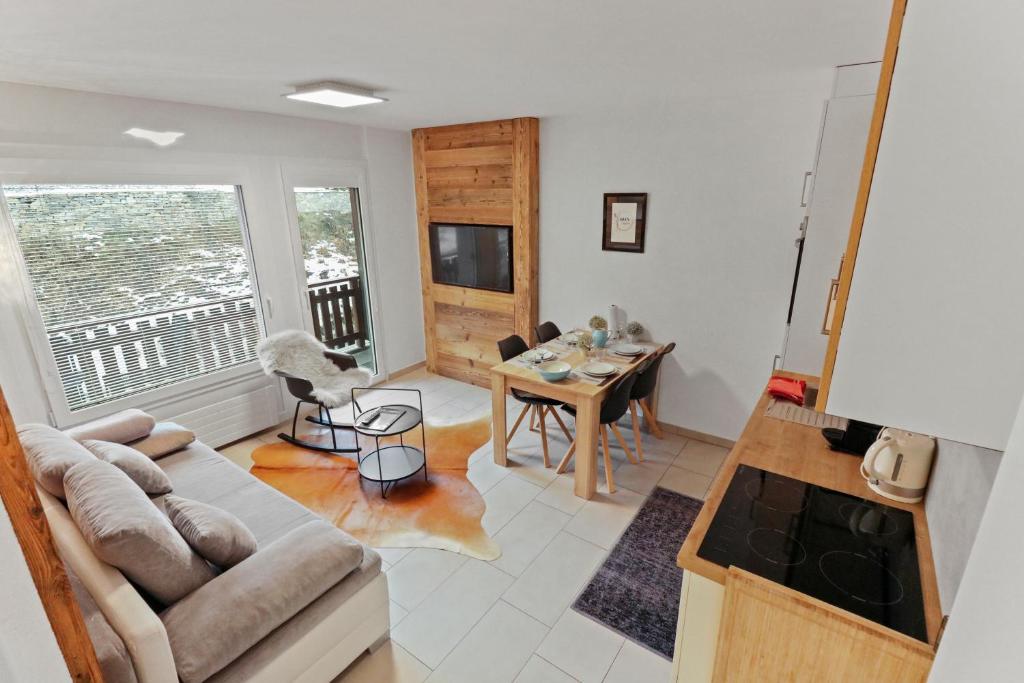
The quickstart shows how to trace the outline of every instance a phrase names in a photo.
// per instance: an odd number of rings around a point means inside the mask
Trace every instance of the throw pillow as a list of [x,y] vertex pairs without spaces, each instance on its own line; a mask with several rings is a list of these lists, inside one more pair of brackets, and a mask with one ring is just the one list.
[[194,550],[212,564],[225,569],[230,568],[254,554],[257,549],[257,541],[254,535],[235,515],[211,505],[170,495],[164,499],[165,511],[176,529]]
[[72,438],[79,441],[90,439],[104,440],[118,443],[127,443],[147,436],[153,429],[156,423],[154,417],[138,409],[127,409],[99,419],[65,430],[66,434]]
[[63,482],[66,472],[75,465],[84,462],[96,461],[94,457],[85,447],[57,429],[44,424],[26,424],[18,430],[18,436],[24,450],[29,468],[38,484],[49,493],[61,499],[65,497]]
[[94,458],[91,462],[82,462],[72,467],[65,476],[64,485],[70,514],[93,552],[99,559],[119,569],[131,580],[164,605],[172,605],[216,576],[210,565],[194,552],[155,505],[129,477],[115,466]]
[[130,442],[128,445],[150,458],[155,460],[181,449],[193,442],[196,438],[195,433],[175,423],[169,422],[163,422],[156,425],[147,437],[139,440]]
[[96,457],[115,466],[127,475],[147,494],[151,496],[157,496],[169,493],[173,490],[172,483],[166,474],[150,459],[132,447],[116,443],[97,440],[85,440],[80,442]]

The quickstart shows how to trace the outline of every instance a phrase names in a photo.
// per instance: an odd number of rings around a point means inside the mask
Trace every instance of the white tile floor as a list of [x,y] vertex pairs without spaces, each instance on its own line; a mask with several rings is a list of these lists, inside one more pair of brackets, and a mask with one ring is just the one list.
[[[618,491],[608,495],[603,467],[599,467],[599,493],[587,502],[573,496],[572,465],[564,476],[543,467],[539,437],[523,425],[510,445],[510,468],[494,466],[489,443],[471,457],[469,477],[488,503],[483,526],[499,541],[504,555],[489,563],[434,549],[381,549],[392,599],[392,638],[388,645],[355,661],[334,683],[496,683],[669,681],[671,663],[569,608],[656,485],[702,499],[728,450],[666,433],[664,440],[643,436],[645,462],[631,465],[617,444],[613,448],[613,471]],[[421,371],[402,377],[388,386],[421,388],[426,412],[435,417],[454,418],[490,410],[489,391]],[[277,427],[220,451],[245,469],[252,465],[250,452],[259,445],[276,441]],[[569,444],[552,420],[548,430],[551,460],[557,464]],[[509,398],[509,412],[514,418],[516,402]],[[622,429],[632,447],[632,429]]]

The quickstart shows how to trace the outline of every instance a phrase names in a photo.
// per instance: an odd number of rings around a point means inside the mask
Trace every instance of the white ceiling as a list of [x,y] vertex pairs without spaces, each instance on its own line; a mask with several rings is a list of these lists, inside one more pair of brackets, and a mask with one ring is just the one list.
[[[0,80],[401,128],[527,115],[546,116],[659,104],[689,97],[728,97],[821,87],[824,73],[835,65],[881,59],[890,0],[513,0],[499,3],[476,0],[291,0],[179,0],[156,2],[149,0],[0,0]],[[338,80],[373,88],[390,102],[348,110],[334,110],[281,98],[291,85],[318,80]]]

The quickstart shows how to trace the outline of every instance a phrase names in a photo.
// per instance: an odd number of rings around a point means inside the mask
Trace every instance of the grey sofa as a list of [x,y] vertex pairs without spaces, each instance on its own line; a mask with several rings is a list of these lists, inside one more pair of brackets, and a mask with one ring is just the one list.
[[[279,682],[283,681],[330,682],[363,652],[385,642],[389,633],[388,592],[379,554],[363,545],[362,560],[355,569],[313,599],[283,596],[277,589],[303,582],[303,571],[324,568],[315,564],[331,556],[305,549],[317,545],[309,533],[339,534],[307,509],[273,489],[200,442],[195,442],[155,461],[172,481],[175,495],[208,503],[233,513],[248,526],[261,546],[254,556],[228,570],[173,606],[153,606],[117,569],[100,561],[88,547],[63,502],[36,485],[61,556],[83,585],[124,647],[97,648],[113,658],[126,651],[131,662],[106,662],[110,670],[123,670],[128,664],[140,683],[173,683],[179,680]],[[266,610],[260,602],[265,597],[276,604]],[[274,624],[273,614],[280,618],[282,611],[292,615]],[[268,623],[251,628],[269,612]],[[304,603],[287,605],[288,599]]]

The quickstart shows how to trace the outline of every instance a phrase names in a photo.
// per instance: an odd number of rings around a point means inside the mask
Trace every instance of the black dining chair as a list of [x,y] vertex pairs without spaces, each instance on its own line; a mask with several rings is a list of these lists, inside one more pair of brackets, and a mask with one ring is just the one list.
[[[561,333],[555,322],[547,321],[536,327],[535,332],[539,345],[560,337]],[[531,412],[530,427],[531,431],[538,431],[536,425],[536,414]]]
[[637,380],[633,387],[629,399],[629,410],[631,415],[633,432],[639,458],[643,461],[642,443],[637,409],[638,405],[642,409],[651,431],[658,439],[663,438],[663,433],[657,422],[657,416],[651,404],[650,399],[656,387],[661,365],[663,359],[674,350],[676,345],[673,341],[664,347],[637,372]]
[[[608,492],[613,494],[616,490],[613,477],[611,460],[608,442],[608,431],[609,427],[632,463],[639,464],[626,443],[616,423],[624,416],[628,408],[630,395],[638,376],[634,372],[620,381],[602,403],[599,416],[600,434]],[[576,440],[574,439],[558,467],[557,473],[563,473],[568,465],[576,449]],[[575,417],[576,411],[575,406],[565,405],[562,409]]]
[[[547,438],[546,419],[547,414],[553,416],[568,439],[572,439],[570,432],[554,408],[561,405],[561,401],[540,396],[512,388],[511,393],[514,398],[524,404],[523,408],[506,438],[506,445],[510,442],[528,412],[534,414],[539,424],[542,446],[544,466],[550,467],[549,447]],[[529,346],[519,335],[512,335],[497,342],[500,355],[503,361],[508,361],[529,350]]]
[[553,322],[547,321],[536,327],[535,332],[539,343],[545,343],[561,336],[561,333],[557,325]]

